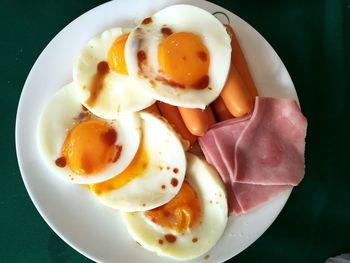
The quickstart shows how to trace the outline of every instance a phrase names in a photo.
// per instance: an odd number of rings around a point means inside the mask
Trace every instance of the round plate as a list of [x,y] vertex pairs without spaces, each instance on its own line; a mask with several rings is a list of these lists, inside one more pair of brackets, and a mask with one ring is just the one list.
[[[297,99],[295,88],[285,67],[276,53],[263,37],[244,21],[232,13],[214,4],[200,0],[120,0],[106,3],[89,11],[75,20],[62,30],[48,45],[36,61],[28,77],[22,92],[18,108],[16,124],[16,146],[18,160],[23,180],[33,202],[41,215],[54,231],[70,245],[81,253],[95,261],[102,262],[175,262],[169,259],[160,257],[143,249],[133,241],[129,235],[118,211],[113,210],[102,205],[84,188],[78,185],[68,184],[53,174],[40,156],[37,145],[37,129],[39,117],[44,106],[50,97],[60,88],[72,80],[72,65],[80,50],[89,39],[107,29],[115,26],[132,27],[140,20],[165,7],[173,4],[184,3],[195,5],[214,13],[223,22],[229,22],[233,25],[245,55],[259,92],[260,96],[284,97]],[[222,262],[234,256],[252,244],[273,222],[283,207],[291,192],[285,192],[276,198],[247,214],[238,217],[230,216],[224,235],[214,248],[209,252],[211,262]],[[202,257],[188,262],[204,262]]]

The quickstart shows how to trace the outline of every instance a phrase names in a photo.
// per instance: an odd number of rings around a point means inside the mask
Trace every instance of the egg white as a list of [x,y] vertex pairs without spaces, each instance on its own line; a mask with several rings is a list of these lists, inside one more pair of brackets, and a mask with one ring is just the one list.
[[107,54],[114,41],[120,36],[131,31],[128,29],[114,28],[105,31],[100,35],[93,38],[88,43],[81,51],[74,65],[73,72],[73,77],[79,101],[95,115],[107,119],[115,119],[121,113],[126,113],[135,112],[143,109],[154,103],[154,99],[140,87],[143,83],[128,75],[119,74],[111,70],[105,77],[103,84],[103,88],[100,93],[93,107],[86,104],[86,100],[90,97],[89,83],[96,72],[98,63],[102,61],[107,61]]
[[[193,154],[187,153],[187,167],[186,178],[196,191],[200,199],[202,207],[202,215],[200,219],[200,223],[194,226],[183,234],[177,234],[175,243],[169,243],[164,239],[164,235],[169,234],[175,234],[171,231],[160,227],[149,221],[142,212],[126,213],[122,213],[125,222],[128,230],[133,239],[137,241],[144,248],[157,253],[158,255],[172,258],[178,260],[187,260],[195,258],[206,253],[217,243],[224,231],[227,223],[227,202],[225,188],[216,171],[206,162]],[[159,239],[163,239],[163,244],[159,244]],[[192,241],[193,238],[198,238],[197,242]]]
[[109,179],[121,172],[127,167],[134,157],[140,144],[141,134],[141,121],[138,114],[125,114],[119,117],[118,120],[106,121],[110,125],[117,131],[117,140],[115,144],[123,147],[119,159],[114,163],[108,165],[103,171],[87,176],[82,176],[71,171],[68,166],[61,168],[55,164],[55,160],[61,156],[61,149],[68,132],[76,122],[76,118],[82,111],[82,106],[77,98],[74,84],[70,83],[59,90],[48,102],[42,113],[38,127],[38,146],[44,159],[54,173],[69,182],[79,184],[88,184],[101,182]]
[[[148,157],[148,165],[144,171],[123,187],[96,195],[104,204],[110,207],[124,211],[145,211],[162,205],[174,197],[180,189],[185,176],[186,168],[186,158],[183,146],[181,140],[170,124],[159,116],[145,112],[140,113],[142,121],[142,140],[141,147],[144,147]],[[174,187],[171,183],[172,178],[176,178],[178,184]],[[173,172],[175,167],[178,172]],[[163,184],[166,189],[161,189]]]
[[[130,76],[144,80],[143,88],[156,99],[172,105],[190,108],[203,108],[218,97],[225,83],[229,71],[231,59],[231,51],[230,38],[221,22],[212,15],[206,11],[197,7],[189,5],[175,5],[163,9],[151,16],[152,22],[145,25],[141,23],[130,34],[125,47],[125,59]],[[159,69],[157,55],[158,44],[162,39],[161,28],[165,26],[175,32],[191,32],[199,36],[207,48],[210,56],[209,75],[209,83],[208,87],[203,89],[184,88],[175,88],[161,81],[156,80]],[[138,64],[137,54],[140,49],[144,50],[147,58],[146,77],[140,72]]]

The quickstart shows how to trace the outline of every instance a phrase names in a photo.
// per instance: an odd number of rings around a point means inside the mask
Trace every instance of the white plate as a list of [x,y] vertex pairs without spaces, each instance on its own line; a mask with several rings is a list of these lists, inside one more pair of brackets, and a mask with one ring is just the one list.
[[[87,191],[80,186],[68,184],[50,172],[49,168],[43,161],[38,151],[36,135],[38,120],[44,105],[57,90],[72,79],[72,68],[73,62],[79,51],[90,38],[109,28],[116,26],[133,26],[136,22],[158,10],[172,4],[181,3],[186,3],[195,5],[205,9],[212,13],[221,12],[227,15],[217,14],[218,18],[224,20],[228,17],[237,34],[260,94],[266,96],[297,98],[296,92],[287,70],[276,53],[263,37],[244,21],[230,12],[214,4],[200,0],[120,0],[107,3],[95,8],[81,16],[67,26],[52,40],[39,57],[33,67],[28,77],[23,90],[18,108],[16,124],[16,145],[18,160],[24,183],[34,204],[44,219],[57,234],[71,246],[86,256],[98,262],[175,262],[168,259],[159,257],[152,253],[145,250],[139,246],[130,238],[118,212],[102,205]],[[252,244],[273,222],[283,207],[291,192],[287,192],[249,213],[238,217],[230,217],[223,237],[209,253],[211,262],[222,262],[234,256]],[[204,262],[202,257],[188,262]]]

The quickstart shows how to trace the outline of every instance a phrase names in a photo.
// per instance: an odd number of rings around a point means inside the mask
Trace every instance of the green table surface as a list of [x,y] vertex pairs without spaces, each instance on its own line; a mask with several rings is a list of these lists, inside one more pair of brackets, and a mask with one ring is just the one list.
[[[349,80],[350,24],[350,2],[338,0],[222,0],[213,1],[237,14],[262,34],[277,52],[288,69],[297,90],[302,108],[309,122],[306,149],[306,171],[305,178],[299,186],[295,188],[285,207],[273,225],[253,245],[228,262],[324,262],[328,257],[350,251],[350,183],[349,96],[350,84]],[[15,148],[15,121],[18,102],[26,77],[39,54],[53,37],[66,25],[81,14],[105,1],[95,0],[53,0],[39,1],[1,0],[0,5],[0,47],[1,53],[0,84],[0,121],[1,162],[0,201],[0,262],[92,262],[66,244],[53,232],[37,212],[26,191],[18,167]]]

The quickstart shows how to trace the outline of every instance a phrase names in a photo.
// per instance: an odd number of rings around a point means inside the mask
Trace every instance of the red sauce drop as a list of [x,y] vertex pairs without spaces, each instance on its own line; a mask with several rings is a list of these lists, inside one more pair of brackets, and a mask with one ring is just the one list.
[[114,157],[112,161],[112,163],[115,163],[120,157],[122,149],[122,146],[120,145],[115,145],[115,153]]
[[165,234],[165,239],[170,243],[174,243],[176,240],[177,239],[176,236],[175,236],[171,234],[167,234],[166,236]]
[[167,187],[164,185],[162,185],[161,188],[164,189]]
[[164,243],[162,239],[159,239],[158,242],[161,246],[163,243]]
[[138,61],[138,65],[140,69],[141,67],[142,63],[143,64],[147,57],[146,58],[146,54],[143,50],[139,50],[137,54]]
[[174,168],[173,171],[176,175],[179,171],[179,169],[178,168]]
[[174,178],[172,178],[171,180],[171,184],[174,188],[175,187],[178,185],[178,179]]
[[55,160],[55,163],[57,166],[62,168],[66,166],[67,162],[66,164],[66,158],[62,156]]
[[198,237],[197,239],[196,237],[192,239],[192,242],[195,243],[198,241]]
[[98,63],[97,68],[97,72],[102,75],[103,75],[109,72],[109,66],[107,62],[105,61],[100,61],[102,62]]
[[164,27],[161,29],[161,33],[165,36],[168,36],[172,34],[173,34],[173,32],[170,28],[166,27]]
[[209,76],[207,75],[205,75],[199,79],[193,86],[193,88],[198,89],[203,89],[207,87],[209,83]]
[[[193,85],[188,87],[189,88],[198,89],[203,89],[207,87],[208,87],[209,81],[209,77],[208,75],[204,75],[195,83]],[[169,80],[159,76],[155,79],[162,82],[174,88],[183,88],[181,89],[187,88],[185,85],[179,83],[172,80]]]
[[90,97],[86,100],[86,104],[90,106],[90,107],[94,106],[95,103],[103,87],[104,78],[109,71],[109,67],[107,62],[106,61],[102,61],[98,63],[97,67],[97,71],[93,77],[92,78],[90,84]]
[[146,25],[151,23],[152,22],[152,18],[150,17],[148,17],[146,18],[142,21],[143,26],[144,25]]
[[117,138],[117,134],[115,130],[116,129],[111,128],[109,129],[108,130],[108,131],[102,134],[101,133],[102,141],[108,146],[112,145],[116,142]]
[[171,80],[165,80],[165,82],[168,82],[166,83],[172,87],[174,87],[177,88],[175,87],[180,88],[185,88],[185,87],[184,85]]
[[170,216],[170,212],[168,211],[164,211],[163,214],[165,217],[169,217]]
[[198,54],[197,55],[201,61],[206,62],[207,60],[207,54],[205,52],[201,51],[200,51],[196,53]]

